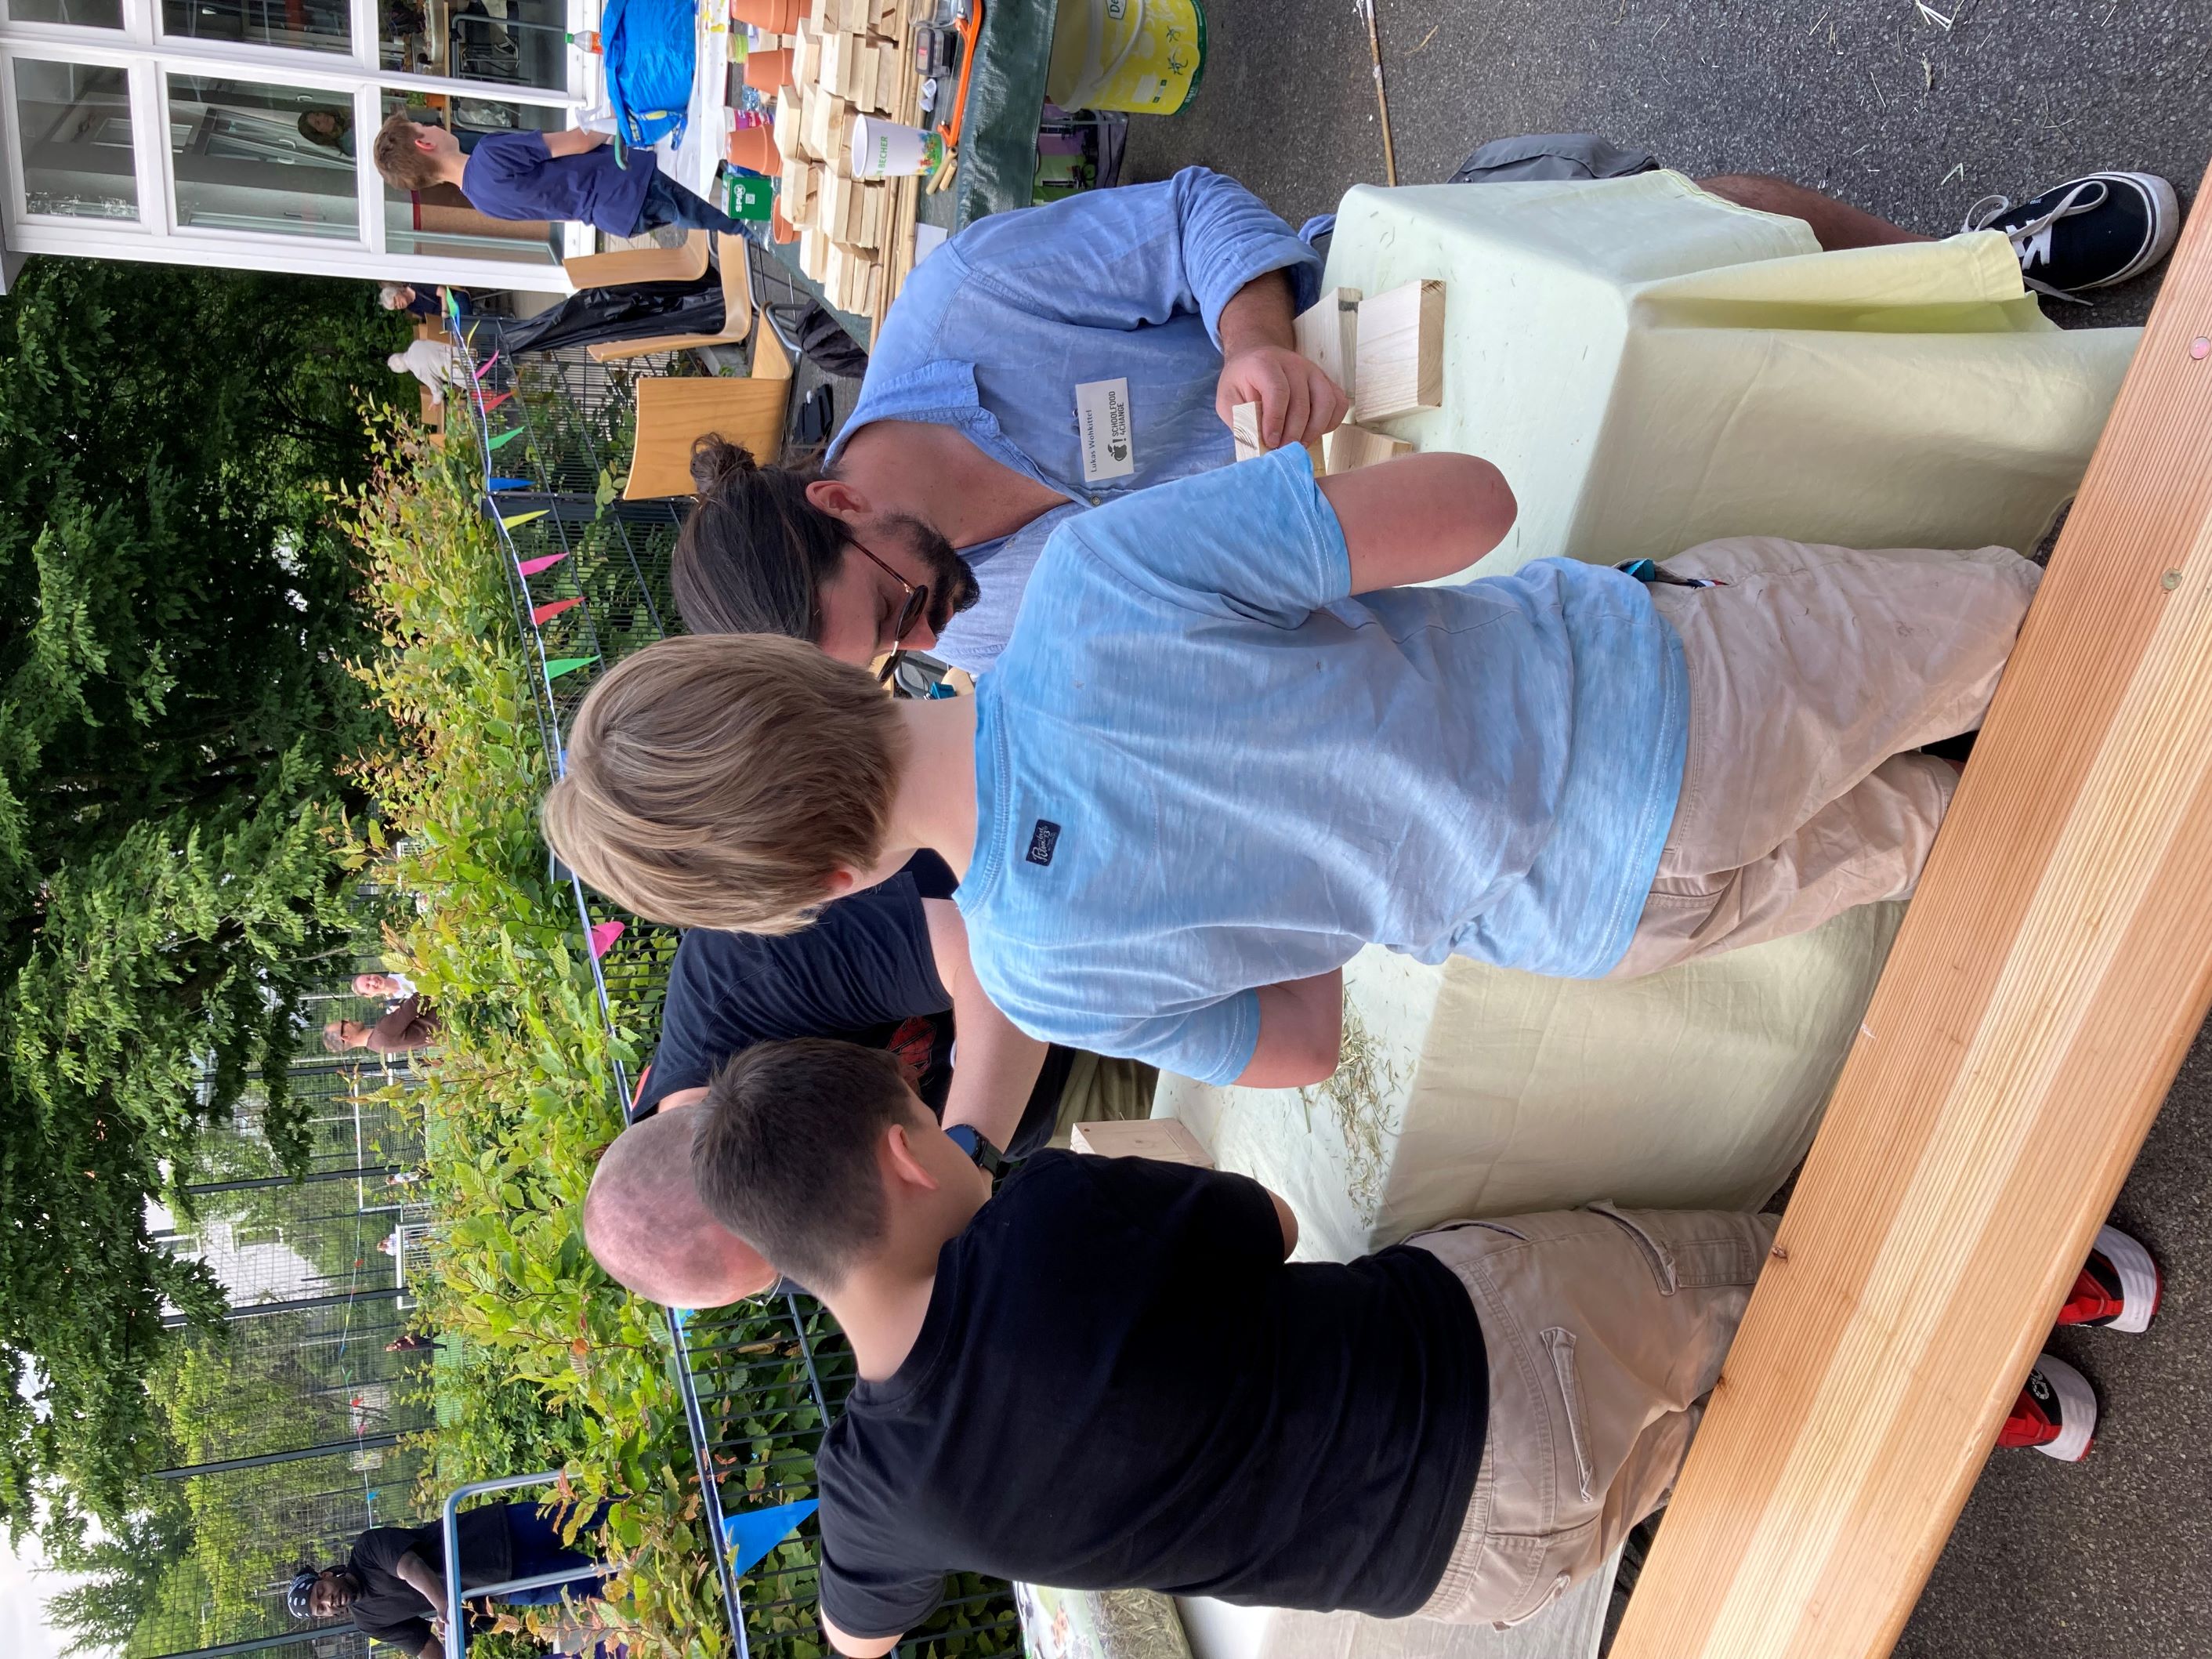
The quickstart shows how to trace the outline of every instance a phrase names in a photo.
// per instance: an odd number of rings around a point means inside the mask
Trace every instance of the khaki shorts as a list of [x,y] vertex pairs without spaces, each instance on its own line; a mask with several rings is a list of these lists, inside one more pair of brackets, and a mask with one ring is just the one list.
[[1913,750],[1979,727],[2042,572],[2009,549],[1856,550],[1755,537],[1710,542],[1663,562],[1671,574],[1720,578],[1728,585],[1699,589],[1656,583],[1648,592],[1682,640],[1689,680],[1689,732],[1681,793],[1650,894],[1629,948],[1609,977],[1635,977],[1702,956],[1807,931],[1858,904],[1911,896],[1957,783],[1957,768]]
[[1490,1377],[1487,1438],[1473,1498],[1440,1583],[1416,1617],[1448,1622],[1513,1624],[1533,1616],[1602,1564],[1632,1527],[1666,1503],[1780,1218],[1727,1212],[1623,1211],[1599,1205],[1585,1210],[1457,1224],[1406,1241],[1436,1255],[1459,1279],[1478,1311]]

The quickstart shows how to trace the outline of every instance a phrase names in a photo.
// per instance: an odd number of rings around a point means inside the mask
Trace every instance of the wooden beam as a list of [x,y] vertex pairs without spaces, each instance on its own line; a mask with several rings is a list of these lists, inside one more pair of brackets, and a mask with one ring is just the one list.
[[1317,301],[1294,319],[1294,343],[1298,352],[1319,367],[1349,396],[1355,392],[1359,290],[1339,287],[1324,293]]
[[2189,227],[1832,1100],[1613,1650],[1618,1659],[1863,1659],[1890,1650],[1990,1447],[1996,1434],[2212,1000],[2212,213],[2197,212]]
[[1444,284],[1420,280],[1359,301],[1354,354],[1353,419],[1364,423],[1438,405],[1442,402]]

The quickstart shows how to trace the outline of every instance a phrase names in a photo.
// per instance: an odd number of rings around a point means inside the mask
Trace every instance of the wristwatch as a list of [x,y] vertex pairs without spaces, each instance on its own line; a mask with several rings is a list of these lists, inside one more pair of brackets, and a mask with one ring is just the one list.
[[974,1125],[958,1124],[946,1127],[945,1133],[977,1166],[988,1174],[997,1174],[1003,1161],[998,1149],[982,1137]]

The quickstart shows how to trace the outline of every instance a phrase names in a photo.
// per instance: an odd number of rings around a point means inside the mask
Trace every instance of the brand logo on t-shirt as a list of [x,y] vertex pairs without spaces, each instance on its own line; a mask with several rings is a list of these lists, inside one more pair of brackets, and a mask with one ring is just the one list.
[[1060,825],[1048,820],[1039,819],[1035,823],[1026,855],[1028,861],[1041,866],[1048,866],[1052,861],[1057,841],[1061,832]]

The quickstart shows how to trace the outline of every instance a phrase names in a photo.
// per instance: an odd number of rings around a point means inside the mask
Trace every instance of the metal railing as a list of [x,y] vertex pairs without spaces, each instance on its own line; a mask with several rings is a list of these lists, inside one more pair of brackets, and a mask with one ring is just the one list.
[[[666,369],[665,357],[598,364],[580,350],[497,356],[498,325],[472,319],[477,334],[459,339],[483,466],[483,508],[497,538],[527,660],[539,735],[554,774],[563,769],[565,731],[590,684],[620,656],[678,629],[670,586],[670,558],[689,499],[623,503],[617,497],[635,434],[634,386],[638,375]],[[855,1379],[849,1347],[825,1310],[810,1297],[787,1294],[725,1309],[668,1316],[673,1366],[715,1556],[716,1572],[738,1659],[788,1659],[822,1650],[815,1602],[820,1534],[812,1517],[743,1576],[720,1546],[732,1515],[813,1496],[814,1462],[823,1436]],[[604,906],[556,861],[553,872],[569,887],[580,938],[620,921],[620,942],[586,951],[600,1014],[610,1028],[652,1029],[679,933]],[[949,1584],[945,1604],[897,1650],[901,1655],[1018,1653],[1019,1627],[1005,1584],[962,1577]],[[799,292],[753,251],[753,278],[797,299]],[[611,1083],[625,1109],[635,1094],[627,1067],[611,1057]],[[532,612],[558,598],[583,599],[540,625]],[[562,573],[558,594],[522,573],[542,560],[544,574]],[[551,1476],[517,1476],[505,1484],[521,1486]]]
[[466,1651],[467,1629],[463,1607],[465,1600],[498,1601],[519,1592],[547,1589],[585,1578],[610,1577],[617,1570],[613,1563],[601,1562],[498,1582],[463,1591],[458,1528],[459,1505],[469,1498],[531,1486],[556,1485],[563,1479],[563,1471],[556,1470],[466,1482],[448,1494],[442,1507],[441,1519],[446,1600],[446,1634],[443,1645],[447,1659],[461,1659]]

